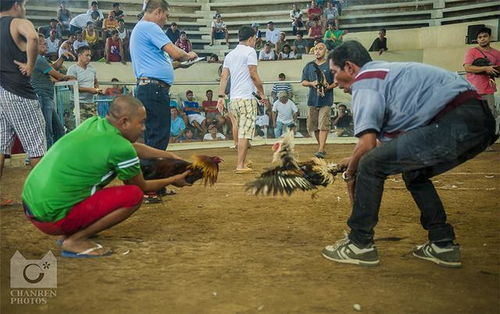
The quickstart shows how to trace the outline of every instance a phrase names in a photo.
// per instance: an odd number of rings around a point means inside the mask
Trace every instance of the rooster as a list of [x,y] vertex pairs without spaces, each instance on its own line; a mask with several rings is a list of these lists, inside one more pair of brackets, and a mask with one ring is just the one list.
[[335,176],[344,169],[333,163],[327,163],[324,159],[314,158],[310,160],[302,162],[297,161],[294,150],[293,135],[291,131],[287,133],[282,142],[278,142],[273,145],[274,154],[273,157],[273,163],[280,161],[280,165],[265,171],[253,181],[246,184],[246,190],[251,192],[255,195],[263,194],[264,195],[281,195],[285,194],[290,195],[297,190],[306,191],[317,189],[317,186],[326,186],[334,182]]
[[196,181],[202,179],[205,186],[208,184],[213,186],[217,180],[219,169],[219,163],[223,160],[219,157],[215,156],[197,155],[192,156],[193,162],[189,162],[184,160],[171,158],[163,158],[141,159],[141,169],[146,180],[159,179],[170,177],[184,172],[188,170],[192,171],[185,178],[185,182],[192,184]]

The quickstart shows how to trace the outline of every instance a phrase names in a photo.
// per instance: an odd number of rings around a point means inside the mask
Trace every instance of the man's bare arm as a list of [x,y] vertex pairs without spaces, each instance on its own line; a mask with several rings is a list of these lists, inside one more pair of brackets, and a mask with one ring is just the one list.
[[181,159],[179,156],[173,153],[158,149],[149,146],[141,143],[133,143],[133,145],[139,157],[139,158],[143,159],[154,158],[161,158],[163,157],[168,158]]

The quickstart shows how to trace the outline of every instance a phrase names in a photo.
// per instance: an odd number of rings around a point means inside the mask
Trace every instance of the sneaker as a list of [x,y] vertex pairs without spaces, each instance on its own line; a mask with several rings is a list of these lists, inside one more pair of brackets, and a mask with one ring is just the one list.
[[148,192],[150,193],[144,194],[144,197],[143,202],[146,204],[150,204],[161,203],[162,201],[160,198],[157,193],[153,192]]
[[441,266],[448,267],[461,267],[460,248],[458,244],[449,245],[448,247],[442,248],[431,242],[427,243],[416,247],[413,253],[415,257],[433,262]]
[[378,253],[376,247],[372,244],[365,248],[361,248],[356,245],[346,236],[345,238],[338,241],[335,244],[327,246],[323,249],[321,253],[326,259],[341,263],[354,264],[364,266],[375,266],[379,264]]
[[325,158],[327,153],[323,151],[324,152],[319,152],[319,151],[313,154],[313,155],[318,158],[323,159]]

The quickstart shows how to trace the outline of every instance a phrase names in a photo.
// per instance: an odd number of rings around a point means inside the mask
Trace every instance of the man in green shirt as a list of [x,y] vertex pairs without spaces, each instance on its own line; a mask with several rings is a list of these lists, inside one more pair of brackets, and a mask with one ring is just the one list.
[[333,23],[329,23],[328,28],[325,33],[323,38],[328,50],[332,50],[343,43],[343,36],[349,32],[346,30],[341,30],[336,27]]
[[[180,186],[188,185],[184,179],[188,172],[168,178],[155,180],[144,180],[139,163],[139,158],[169,157],[178,158],[175,154],[152,148],[143,144],[135,143],[144,130],[145,126],[146,112],[141,102],[130,96],[121,96],[114,99],[110,106],[107,118],[93,117],[55,143],[50,150],[28,176],[23,189],[22,198],[25,212],[35,226],[45,233],[53,235],[62,235],[62,257],[92,257],[108,255],[112,252],[104,250],[102,246],[89,240],[91,236],[122,222],[140,207],[143,197],[143,192],[156,191],[169,184]],[[125,185],[103,188],[116,177],[123,181]]]

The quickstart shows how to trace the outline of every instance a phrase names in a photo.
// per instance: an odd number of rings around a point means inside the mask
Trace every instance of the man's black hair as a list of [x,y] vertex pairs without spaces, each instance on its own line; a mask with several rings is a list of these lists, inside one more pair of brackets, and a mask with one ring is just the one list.
[[483,27],[479,29],[476,34],[476,38],[482,33],[487,33],[490,37],[491,35],[491,29],[487,27]]
[[299,35],[303,37],[303,35],[304,35],[302,31],[297,31],[296,35]]
[[345,42],[341,45],[334,49],[328,56],[328,60],[332,60],[334,64],[343,69],[347,61],[349,61],[360,67],[373,60],[368,52],[358,41],[351,40]]
[[286,77],[284,73],[280,73],[278,76],[278,77],[282,77],[285,78]]
[[248,26],[243,26],[239,29],[238,33],[238,37],[240,42],[245,41],[254,36],[255,35],[255,31],[252,27]]
[[385,28],[381,28],[380,31],[381,33],[382,31],[385,35],[386,32],[386,29]]
[[15,1],[7,0],[1,0],[0,3],[0,10],[1,12],[8,11],[13,7],[15,3],[18,3],[20,5],[25,1],[23,0],[18,0],[20,1],[13,0]]
[[58,23],[59,21],[57,19],[51,18],[53,19],[50,19],[49,23],[54,22]]
[[171,26],[177,26],[177,23],[173,22],[172,21]]
[[114,3],[113,3],[112,7],[116,7],[120,6],[120,3],[116,2]]
[[77,51],[76,51],[78,55],[82,54],[86,51],[89,50],[87,51],[91,51],[91,48],[88,46],[82,46],[78,48]]
[[92,1],[91,4],[91,6],[98,5],[98,2],[96,1]]
[[212,92],[213,94],[213,90],[209,89],[205,91],[207,92],[205,93]]

